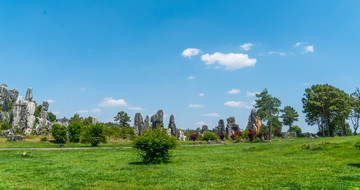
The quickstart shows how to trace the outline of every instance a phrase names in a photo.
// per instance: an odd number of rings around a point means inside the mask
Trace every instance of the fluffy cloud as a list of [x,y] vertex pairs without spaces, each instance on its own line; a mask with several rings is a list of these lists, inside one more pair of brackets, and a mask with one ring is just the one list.
[[203,125],[207,125],[205,122],[201,121],[197,122],[196,121],[195,125],[202,126]]
[[205,117],[217,117],[221,116],[217,113],[207,113],[209,114],[204,114]]
[[80,87],[81,92],[82,91],[86,91],[86,88],[84,87]]
[[314,46],[312,45],[308,46],[306,46],[304,52],[305,53],[315,52],[314,51]]
[[294,47],[298,47],[302,45],[309,43],[307,42],[297,42],[294,46]]
[[284,52],[270,51],[268,53],[269,55],[276,54],[281,56],[285,56],[287,54]]
[[50,103],[54,103],[55,101],[51,99],[47,100],[44,101],[47,101],[50,105]]
[[229,70],[233,70],[240,69],[244,67],[254,66],[256,63],[256,59],[249,59],[248,54],[234,53],[225,54],[218,52],[217,52],[213,54],[206,54],[201,57],[201,60],[205,62],[207,65],[211,65],[217,63],[222,66],[225,66],[225,69]]
[[238,89],[233,89],[229,91],[228,90],[228,94],[238,94],[242,92]]
[[75,112],[79,113],[88,113],[90,111],[86,110],[79,110]]
[[144,109],[141,107],[128,107],[129,110],[139,110],[140,111]]
[[104,98],[103,102],[98,106],[103,107],[112,107],[125,106],[126,108],[127,104],[126,101],[123,99],[116,99],[118,100],[111,98],[113,97],[106,97],[108,98]]
[[192,58],[190,57],[194,56],[198,55],[201,51],[199,49],[193,48],[189,48],[185,49],[182,53],[182,56],[185,57]]
[[204,107],[204,105],[196,104],[189,104],[190,105],[187,107],[193,108],[200,108]]
[[245,43],[240,46],[243,50],[247,51],[251,49],[250,48],[254,45],[251,43]]
[[200,93],[199,96],[201,97],[205,95],[204,93]]
[[196,77],[192,76],[188,76],[187,78],[190,80],[194,79]]
[[100,113],[101,111],[101,109],[97,108],[93,109],[90,111],[93,113]]
[[247,103],[249,102],[235,101],[227,101],[229,102],[225,102],[224,105],[225,106],[231,107],[242,108],[250,109],[254,106],[252,105],[256,102]]
[[246,93],[246,97],[252,97],[257,96],[255,95],[260,93],[258,92],[251,92],[247,91]]

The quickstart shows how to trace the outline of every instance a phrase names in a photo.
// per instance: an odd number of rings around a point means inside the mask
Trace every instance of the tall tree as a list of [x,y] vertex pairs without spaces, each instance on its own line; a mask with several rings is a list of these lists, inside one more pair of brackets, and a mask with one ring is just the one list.
[[[304,98],[302,99],[304,111],[302,112],[306,113],[306,120],[309,125],[314,125],[316,122],[323,133],[324,136],[327,132],[327,136],[332,136],[335,130],[336,126],[333,124],[339,124],[343,126],[343,132],[346,136],[346,123],[345,121],[349,116],[351,109],[351,100],[348,94],[343,91],[328,84],[322,85],[313,85],[312,87],[305,90]],[[338,120],[337,123],[333,121]]]
[[261,120],[266,121],[268,121],[269,129],[269,139],[271,142],[272,122],[274,117],[278,117],[279,111],[279,107],[281,106],[281,102],[278,98],[274,97],[273,97],[269,94],[267,89],[265,88],[261,93],[256,95],[256,97],[259,99],[255,100],[256,104],[254,106],[257,110],[257,114]]
[[357,87],[356,91],[351,94],[352,99],[353,97],[352,106],[352,111],[350,115],[354,130],[354,135],[357,135],[357,130],[359,126],[360,112],[360,89],[358,88]]
[[116,116],[114,117],[114,121],[115,121],[119,124],[121,128],[125,127],[129,128],[127,127],[131,127],[130,126],[128,122],[131,122],[130,118],[127,114],[127,113],[123,111],[119,111],[121,112],[118,112]]
[[294,108],[290,106],[285,106],[283,110],[280,111],[284,114],[282,114],[281,117],[283,120],[283,124],[289,126],[289,131],[291,131],[291,128],[294,122],[299,120],[298,119],[299,115],[298,114]]

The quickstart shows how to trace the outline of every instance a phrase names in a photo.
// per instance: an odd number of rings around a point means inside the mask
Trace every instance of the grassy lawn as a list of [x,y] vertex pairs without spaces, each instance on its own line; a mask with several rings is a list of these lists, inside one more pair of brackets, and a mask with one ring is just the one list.
[[[25,151],[15,150],[0,151],[0,189],[357,189],[360,185],[360,150],[356,150],[353,145],[356,137],[337,137],[333,138],[323,138],[312,140],[301,138],[292,141],[286,140],[278,140],[271,143],[228,143],[222,146],[181,146],[174,152],[174,156],[170,163],[158,165],[142,165],[133,149],[121,149],[63,150],[35,150],[27,151],[27,158],[20,155]],[[305,150],[300,147],[304,144],[308,144],[316,148]],[[7,146],[0,142],[1,147]]]

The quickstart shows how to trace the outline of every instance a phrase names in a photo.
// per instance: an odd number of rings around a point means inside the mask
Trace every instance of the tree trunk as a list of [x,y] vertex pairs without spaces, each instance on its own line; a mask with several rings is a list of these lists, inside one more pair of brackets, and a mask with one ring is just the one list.
[[269,142],[271,142],[271,134],[272,128],[271,119],[269,122]]

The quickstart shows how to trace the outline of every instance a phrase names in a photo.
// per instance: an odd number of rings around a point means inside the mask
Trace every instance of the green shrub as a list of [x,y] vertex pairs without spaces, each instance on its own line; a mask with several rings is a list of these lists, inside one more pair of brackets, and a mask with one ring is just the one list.
[[106,126],[104,130],[105,135],[110,138],[111,137],[119,137],[120,135],[120,128],[116,126]]
[[218,137],[216,134],[210,131],[206,132],[205,132],[202,138],[202,140],[209,141],[207,140],[212,140],[212,141],[217,139]]
[[40,140],[41,142],[45,142],[48,141],[47,137],[41,137]]
[[100,143],[106,143],[106,137],[104,133],[104,128],[103,124],[98,123],[87,126],[85,126],[82,128],[80,140],[81,143],[89,143],[93,146],[97,146]]
[[6,123],[0,123],[0,130],[7,130],[12,128],[12,127],[9,123],[5,122]]
[[140,136],[136,137],[133,142],[133,146],[138,152],[142,158],[143,162],[146,164],[154,163],[155,164],[168,162],[171,156],[171,150],[175,149],[176,145],[176,140],[174,137],[170,137],[166,132],[167,131],[156,129],[151,129]]
[[58,142],[59,142],[63,143],[67,141],[67,131],[65,126],[60,126],[60,124],[54,124],[52,127],[52,135],[54,139]]
[[134,134],[134,129],[131,127],[123,127],[121,128],[119,134],[120,132],[119,136],[124,139],[128,138],[130,136],[131,139]]
[[69,140],[71,142],[73,142],[78,143],[80,140],[81,125],[78,123],[72,123],[68,126]]
[[360,149],[360,138],[358,138],[354,145],[356,149],[357,148]]

